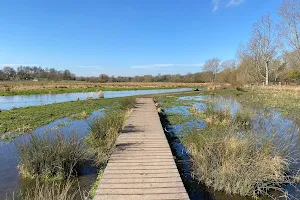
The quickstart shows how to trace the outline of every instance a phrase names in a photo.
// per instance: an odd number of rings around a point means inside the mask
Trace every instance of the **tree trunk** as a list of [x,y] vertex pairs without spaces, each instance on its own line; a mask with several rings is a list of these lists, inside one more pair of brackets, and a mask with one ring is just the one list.
[[268,86],[269,84],[269,61],[266,61],[265,64],[266,75],[265,80],[265,85]]

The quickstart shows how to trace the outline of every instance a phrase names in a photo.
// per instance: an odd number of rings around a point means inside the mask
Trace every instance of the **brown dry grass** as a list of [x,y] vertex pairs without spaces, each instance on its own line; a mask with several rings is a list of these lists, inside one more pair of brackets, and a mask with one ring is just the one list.
[[254,90],[258,90],[273,91],[280,92],[278,91],[287,92],[295,92],[300,93],[300,86],[292,86],[288,85],[285,85],[281,86],[257,86],[253,87]]
[[161,82],[127,82],[121,83],[117,82],[111,83],[97,83],[78,81],[60,81],[56,82],[52,81],[42,81],[38,82],[28,81],[5,81],[0,83],[0,90],[31,90],[38,89],[61,88],[92,88],[96,87],[115,88],[113,87],[122,88],[148,88],[146,87],[153,88],[167,88],[190,87],[203,87],[207,88],[212,87],[216,89],[225,88],[229,87],[229,84],[215,84],[207,83],[183,83]]
[[61,81],[57,82],[51,81],[39,81],[41,82],[25,81],[16,82],[10,81],[6,81],[4,82],[0,82],[0,90],[4,90],[8,88],[15,90],[41,89],[50,88],[81,88],[102,87],[120,87],[118,88],[135,87],[137,88],[142,87],[153,87],[157,88],[178,87],[205,87],[210,84],[204,83],[174,83],[166,82],[162,83],[154,82],[156,83],[137,82],[117,83],[119,82],[113,83],[93,83],[89,82],[73,81]]

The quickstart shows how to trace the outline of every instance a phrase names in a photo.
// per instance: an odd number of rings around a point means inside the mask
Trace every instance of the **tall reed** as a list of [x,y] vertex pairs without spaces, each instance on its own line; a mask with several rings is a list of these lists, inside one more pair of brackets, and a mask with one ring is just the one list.
[[[238,194],[244,196],[251,196],[257,198],[261,195],[271,195],[271,190],[276,190],[281,192],[286,196],[286,192],[282,187],[283,184],[289,184],[293,182],[294,178],[292,174],[291,167],[295,160],[288,154],[293,147],[287,139],[278,135],[258,133],[248,129],[241,130],[239,124],[232,124],[227,126],[210,126],[202,130],[195,131],[184,136],[183,141],[191,156],[193,172],[198,180],[215,189],[225,191],[230,194]],[[277,140],[281,141],[279,146]]]
[[119,99],[116,107],[114,111],[107,110],[104,116],[93,120],[89,123],[89,127],[90,133],[86,140],[89,146],[90,151],[95,155],[96,159],[96,164],[101,165],[105,164],[108,160],[114,149],[116,141],[118,136],[121,131],[126,119],[128,113],[130,109],[134,107],[136,103],[136,97],[127,97]]
[[19,156],[19,162],[18,167],[22,176],[26,178],[34,179],[39,178],[45,181],[62,180],[67,178],[72,175],[76,175],[76,171],[80,166],[82,164],[86,162],[89,158],[88,154],[86,150],[86,145],[83,140],[78,137],[75,133],[70,133],[68,138],[61,133],[57,132],[56,134],[47,133],[42,136],[30,135],[27,139],[20,141],[16,141],[16,145],[18,150]]
[[6,200],[59,200],[76,200],[74,199],[81,200],[87,200],[89,196],[88,194],[81,191],[80,188],[76,189],[72,188],[76,182],[68,180],[64,183],[60,182],[54,182],[45,184],[38,179],[37,179],[35,184],[33,188],[27,188],[25,191],[15,195],[15,194],[10,197],[7,197]]
[[106,112],[104,117],[98,118],[91,121],[89,125],[90,133],[90,134],[87,139],[87,142],[89,145],[91,152],[95,155],[96,159],[96,163],[99,165],[106,163],[114,148],[117,137],[122,128],[125,121],[126,116],[126,112],[122,111],[118,112]]
[[118,101],[119,107],[119,109],[126,111],[127,111],[134,107],[136,103],[136,97],[124,97],[126,98],[122,98]]

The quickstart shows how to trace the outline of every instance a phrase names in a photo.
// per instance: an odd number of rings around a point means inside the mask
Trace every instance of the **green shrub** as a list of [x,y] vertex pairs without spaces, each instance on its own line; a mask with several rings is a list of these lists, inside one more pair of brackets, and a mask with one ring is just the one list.
[[288,78],[289,79],[295,82],[299,83],[300,81],[300,70],[292,70],[290,71],[289,71],[287,76]]
[[[290,182],[290,177],[287,173],[292,162],[291,158],[282,151],[280,147],[276,146],[273,136],[265,134],[254,133],[247,130],[240,131],[238,124],[230,126],[213,126],[185,135],[182,141],[191,155],[193,170],[195,176],[198,180],[215,189],[225,191],[230,194],[238,194],[244,196],[258,197],[259,195],[268,193],[270,189],[275,190],[282,191],[281,185]],[[285,149],[289,149],[288,142],[285,143],[283,138],[276,137],[276,142],[279,138],[282,144],[286,145]]]
[[79,139],[76,134],[70,133],[70,138],[65,137],[63,134],[59,133],[54,134],[46,133],[42,136],[30,135],[27,140],[16,142],[19,155],[19,162],[18,166],[20,173],[23,177],[32,179],[39,178],[45,181],[62,180],[67,178],[72,175],[74,175],[78,167],[89,159],[86,149],[87,149],[86,145],[83,140]]

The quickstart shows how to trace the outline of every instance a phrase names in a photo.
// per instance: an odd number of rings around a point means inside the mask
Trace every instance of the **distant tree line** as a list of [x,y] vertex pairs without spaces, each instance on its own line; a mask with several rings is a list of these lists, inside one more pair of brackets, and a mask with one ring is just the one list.
[[47,69],[42,68],[34,66],[35,67],[25,66],[19,66],[16,70],[11,67],[4,67],[0,72],[0,81],[5,81],[32,80],[36,79],[37,80],[52,80],[56,81],[63,80],[72,80],[94,82],[104,82],[102,83],[109,82],[178,82],[195,83],[199,83],[210,82],[211,73],[209,72],[189,73],[185,75],[176,74],[174,75],[167,74],[167,75],[160,75],[155,76],[149,75],[130,77],[122,76],[109,76],[105,74],[101,74],[97,77],[77,77],[72,73],[68,70],[59,71],[53,68]]
[[210,80],[211,73],[209,72],[201,72],[197,73],[189,73],[185,75],[176,74],[174,75],[169,74],[163,75],[159,74],[155,76],[151,75],[137,76],[132,77],[122,76],[116,76],[118,77],[113,76],[109,76],[105,74],[102,74],[98,77],[78,77],[75,79],[80,81],[97,82],[147,82],[176,82],[181,83],[179,82],[186,83],[202,83],[209,82]]
[[20,66],[15,70],[14,68],[10,67],[5,67],[1,70],[0,71],[0,81],[19,80],[32,80],[36,79],[55,80],[75,80],[76,78],[74,74],[73,74],[68,70],[59,71],[53,68],[47,69],[42,69],[44,68],[33,66],[35,67],[27,66]]

